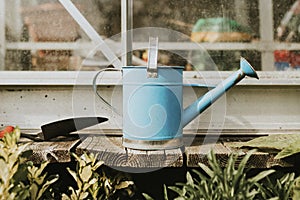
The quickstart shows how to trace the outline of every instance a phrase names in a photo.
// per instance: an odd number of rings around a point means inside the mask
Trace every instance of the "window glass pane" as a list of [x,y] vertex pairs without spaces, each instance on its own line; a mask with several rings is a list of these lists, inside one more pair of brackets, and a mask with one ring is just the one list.
[[[238,68],[239,58],[242,56],[249,60],[257,70],[297,70],[300,65],[300,56],[298,42],[300,38],[299,33],[300,17],[299,13],[300,7],[295,0],[282,1],[278,0],[168,0],[155,1],[140,0],[131,0],[133,4],[132,16],[133,28],[160,27],[179,32],[186,36],[181,42],[198,43],[207,53],[216,65],[216,68],[207,67],[199,53],[187,44],[170,44],[165,51],[160,51],[160,64],[169,65],[184,65],[187,70],[194,69],[189,66],[193,66],[198,70],[234,70]],[[100,51],[91,59],[85,60],[92,48],[89,37],[57,0],[18,0],[12,1],[6,0],[1,2],[2,16],[0,13],[0,47],[1,57],[0,70],[89,70],[96,70],[111,64]],[[113,51],[121,60],[121,55],[116,52],[121,49],[121,0],[71,0],[83,15],[102,38],[112,39],[116,42]],[[147,53],[146,49],[134,51],[135,59],[147,61]],[[186,58],[192,58],[196,63],[190,63]],[[159,42],[169,42],[165,37]],[[184,59],[177,55],[187,55]],[[170,42],[177,42],[170,38]],[[134,37],[134,42],[139,41]],[[172,45],[176,47],[172,51]],[[143,42],[147,42],[144,37]]]
[[274,24],[275,28],[274,30],[275,40],[282,43],[285,43],[287,48],[290,43],[297,48],[288,49],[282,48],[283,49],[278,49],[274,52],[275,66],[277,70],[282,70],[286,71],[295,70],[300,70],[300,52],[297,46],[300,40],[300,0],[288,0],[286,1],[274,0]]
[[[206,48],[210,56],[217,66],[214,70],[232,70],[238,68],[240,56],[250,59],[252,64],[259,70],[261,65],[260,54],[258,51],[248,49],[250,43],[254,40],[258,40],[259,34],[259,26],[258,1],[234,0],[167,0],[154,2],[145,0],[134,0],[134,15],[133,20],[134,28],[147,27],[163,27],[181,32],[187,36],[187,42],[196,42]],[[212,68],[200,63],[203,59],[200,55],[198,61],[194,59],[194,64],[198,70],[212,70]],[[224,45],[223,49],[216,46],[217,43],[243,43],[239,46]],[[187,50],[195,58],[197,55],[197,50]],[[174,63],[171,58],[169,63]],[[243,46],[244,42],[247,44]]]
[[[56,0],[17,0],[15,1],[6,1],[5,8],[5,39],[7,44],[5,47],[5,70],[40,70],[59,71],[64,70],[94,70],[99,67],[93,64],[82,67],[82,61],[92,49],[90,46],[90,39],[84,31],[76,22],[63,6]],[[72,0],[73,3],[101,37],[106,38],[121,32],[120,31],[120,0]]]

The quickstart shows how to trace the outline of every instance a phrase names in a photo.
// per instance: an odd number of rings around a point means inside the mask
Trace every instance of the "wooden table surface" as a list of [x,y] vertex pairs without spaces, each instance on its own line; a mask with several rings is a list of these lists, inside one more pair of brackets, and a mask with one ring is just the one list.
[[[231,146],[235,143],[241,141],[247,141],[259,136],[249,135],[229,136],[209,135],[198,135],[188,134],[184,136],[184,140],[185,146],[181,148],[164,150],[150,151],[129,149],[122,146],[122,136],[120,131],[109,132],[98,134],[94,134],[94,132],[79,134],[79,138],[75,135],[64,138],[57,138],[53,140],[45,142],[31,142],[29,148],[33,150],[33,154],[31,160],[35,163],[39,163],[43,161],[58,162],[64,163],[72,161],[71,153],[73,152],[80,156],[85,152],[98,154],[98,159],[103,161],[107,166],[118,167],[147,168],[174,167],[180,167],[184,166],[191,167],[198,167],[198,163],[208,164],[207,159],[207,154],[212,150],[213,150],[222,166],[225,166],[228,158],[231,153],[238,153],[242,157],[248,153],[247,149],[240,150]],[[269,168],[274,166],[289,167],[294,166],[288,161],[274,159],[276,153],[269,153],[256,151],[249,159],[247,166],[253,168]]]

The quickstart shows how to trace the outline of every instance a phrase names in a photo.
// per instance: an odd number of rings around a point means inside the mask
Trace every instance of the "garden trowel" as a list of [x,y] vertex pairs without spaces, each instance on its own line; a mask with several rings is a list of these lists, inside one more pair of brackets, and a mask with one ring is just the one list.
[[25,137],[31,139],[35,141],[46,141],[59,136],[65,136],[72,132],[73,132],[95,125],[104,122],[108,120],[108,118],[100,117],[74,117],[76,118],[71,118],[60,120],[45,124],[41,126],[41,132],[37,133],[38,134],[21,133],[21,137]]

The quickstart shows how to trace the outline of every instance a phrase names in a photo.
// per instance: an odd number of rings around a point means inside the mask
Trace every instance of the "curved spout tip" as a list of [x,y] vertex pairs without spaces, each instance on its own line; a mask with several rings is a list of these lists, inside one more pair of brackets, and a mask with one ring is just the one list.
[[259,79],[259,78],[255,70],[254,69],[245,58],[241,57],[240,62],[240,67],[243,73],[248,76]]

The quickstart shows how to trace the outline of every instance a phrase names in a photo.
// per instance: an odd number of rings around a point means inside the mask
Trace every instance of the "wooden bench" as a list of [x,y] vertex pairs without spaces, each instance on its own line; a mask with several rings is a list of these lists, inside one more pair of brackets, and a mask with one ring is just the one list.
[[[218,135],[189,134],[185,134],[184,139],[185,146],[181,148],[152,151],[144,151],[124,148],[122,145],[122,135],[120,130],[104,132],[100,134],[95,131],[91,131],[79,133],[79,138],[75,135],[64,138],[58,138],[54,140],[45,142],[32,142],[29,148],[33,150],[33,154],[31,160],[37,163],[47,160],[51,162],[72,162],[71,152],[81,156],[84,152],[97,154],[99,160],[104,161],[107,166],[116,167],[149,168],[176,167],[198,167],[198,163],[208,164],[207,159],[207,154],[213,150],[221,164],[221,166],[225,166],[228,158],[231,153],[238,153],[242,157],[248,153],[247,149],[240,150],[231,146],[232,144],[239,141],[247,141],[259,136],[255,135],[226,135],[222,136]],[[257,151],[249,159],[247,166],[253,168],[268,168],[276,166],[287,167],[292,167],[294,163],[283,160],[274,159],[276,154]]]

